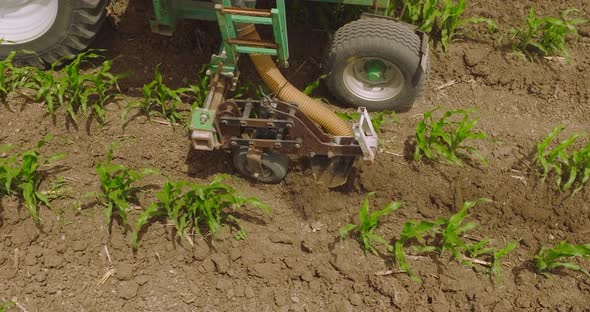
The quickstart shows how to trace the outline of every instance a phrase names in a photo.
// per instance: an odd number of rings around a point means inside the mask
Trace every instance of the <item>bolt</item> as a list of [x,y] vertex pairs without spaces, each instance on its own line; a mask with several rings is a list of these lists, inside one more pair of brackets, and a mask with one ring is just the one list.
[[301,145],[297,143],[296,145],[295,143],[295,148],[297,149],[301,148]]
[[237,142],[233,141],[231,143],[232,146],[236,146],[239,144]]
[[287,123],[286,126],[288,128],[292,128],[293,126],[293,124],[289,123]]
[[205,123],[207,122],[209,117],[207,116],[209,115],[203,114],[200,117],[200,121],[201,123]]

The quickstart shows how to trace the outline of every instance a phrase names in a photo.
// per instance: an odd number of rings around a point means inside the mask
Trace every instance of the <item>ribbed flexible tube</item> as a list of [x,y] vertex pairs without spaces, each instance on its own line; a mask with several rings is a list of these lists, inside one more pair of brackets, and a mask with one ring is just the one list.
[[[313,99],[296,88],[283,76],[270,56],[257,54],[250,54],[249,56],[256,68],[258,73],[270,89],[280,100],[298,105],[299,109],[308,117],[323,127],[331,134],[337,136],[354,136],[353,131],[350,125],[325,106],[319,101]],[[261,38],[256,30],[255,26],[250,24],[239,29],[240,37],[246,39],[257,40],[261,40]]]

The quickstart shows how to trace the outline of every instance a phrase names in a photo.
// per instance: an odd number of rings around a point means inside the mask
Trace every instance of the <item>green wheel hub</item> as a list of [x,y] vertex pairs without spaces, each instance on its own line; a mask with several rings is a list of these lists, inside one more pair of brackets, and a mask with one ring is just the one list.
[[368,61],[364,64],[364,66],[366,77],[369,81],[378,81],[382,79],[387,68],[384,62],[380,60],[376,59]]
[[404,77],[400,69],[393,63],[384,59],[376,57],[361,57],[349,61],[343,73],[342,79],[346,88],[353,94],[359,98],[369,101],[385,101],[395,97],[404,89]]

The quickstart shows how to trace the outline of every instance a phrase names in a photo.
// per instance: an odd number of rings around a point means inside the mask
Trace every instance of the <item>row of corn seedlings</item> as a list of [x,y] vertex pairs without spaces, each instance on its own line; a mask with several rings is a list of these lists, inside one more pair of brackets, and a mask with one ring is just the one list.
[[[503,258],[520,245],[517,241],[511,242],[500,248],[495,248],[491,245],[492,240],[488,238],[477,240],[472,238],[467,239],[466,234],[479,226],[473,222],[464,222],[469,216],[469,210],[480,203],[492,202],[484,197],[473,201],[466,201],[458,212],[447,219],[442,217],[435,220],[412,220],[404,223],[399,238],[392,243],[375,232],[382,218],[394,212],[402,206],[402,202],[392,202],[386,205],[383,209],[369,212],[369,199],[374,193],[370,193],[363,202],[360,208],[358,218],[359,224],[346,224],[340,230],[341,238],[348,238],[352,233],[359,242],[365,252],[378,254],[377,244],[382,244],[394,259],[400,270],[406,273],[415,281],[420,281],[420,277],[414,273],[407,259],[408,251],[414,254],[436,254],[443,256],[448,253],[461,264],[468,266],[483,265],[488,267],[488,275],[495,276],[497,284],[501,282]],[[533,257],[530,262],[534,265],[537,272],[548,277],[553,269],[562,268],[578,271],[590,276],[587,270],[573,262],[564,262],[569,259],[577,257],[584,259],[590,259],[590,244],[574,245],[562,242],[552,248],[542,247]]]
[[[246,234],[235,214],[244,204],[261,208],[265,213],[270,213],[270,207],[254,197],[245,197],[239,194],[237,190],[222,181],[226,176],[219,175],[207,185],[183,181],[168,180],[156,194],[157,199],[137,218],[132,235],[131,243],[134,248],[138,248],[138,237],[141,230],[153,219],[164,217],[173,221],[178,236],[185,238],[190,242],[193,233],[200,234],[204,228],[210,235],[214,235],[221,227],[227,224],[237,228],[236,239],[245,239]],[[49,137],[39,141],[35,148],[20,153],[12,152],[13,146],[8,144],[0,145],[0,198],[4,196],[13,196],[20,199],[36,224],[40,224],[39,205],[49,206],[53,196],[51,191],[40,191],[40,184],[51,174],[52,164],[65,157],[64,153],[44,156],[38,151],[47,143]],[[105,160],[97,165],[96,170],[101,183],[100,192],[87,193],[83,196],[95,196],[97,201],[104,207],[106,224],[110,233],[113,219],[119,220],[125,227],[129,227],[128,211],[137,200],[136,196],[138,192],[150,189],[150,185],[138,185],[144,176],[160,174],[157,170],[151,169],[135,170],[113,162],[113,151],[117,144],[113,144],[109,150]]]
[[[476,160],[483,164],[487,164],[487,159],[479,153],[477,148],[470,142],[487,139],[487,135],[483,132],[474,130],[479,118],[473,117],[475,110],[449,110],[441,113],[441,117],[436,117],[435,113],[441,108],[437,108],[425,113],[422,120],[418,122],[415,131],[415,150],[412,158],[417,161],[426,158],[431,161],[440,161],[451,164],[462,166],[466,160],[471,161]],[[563,192],[569,192],[573,195],[580,191],[590,180],[590,136],[582,134],[574,134],[555,145],[553,142],[566,127],[559,125],[552,130],[542,141],[537,144],[535,160],[542,181],[549,177],[553,178],[558,188]],[[587,139],[585,143],[578,143],[581,138]]]
[[[377,254],[376,244],[383,244],[393,256],[401,270],[409,274],[412,279],[419,280],[407,261],[406,252],[409,248],[414,253],[437,253],[441,256],[448,252],[459,262],[466,265],[482,264],[488,266],[488,272],[500,281],[502,271],[501,260],[519,245],[513,241],[498,250],[490,246],[492,240],[488,239],[466,242],[464,235],[478,226],[472,222],[464,223],[470,209],[480,203],[491,202],[485,198],[465,202],[461,209],[449,218],[440,218],[430,221],[409,221],[404,224],[399,239],[392,244],[375,232],[382,218],[401,208],[402,202],[390,202],[383,209],[369,212],[369,199],[374,193],[370,193],[365,199],[359,210],[359,224],[348,224],[340,229],[340,237],[347,237],[353,232],[365,251]],[[137,250],[140,231],[153,219],[164,218],[173,222],[177,235],[191,242],[192,234],[201,234],[203,229],[213,236],[223,226],[228,224],[238,228],[236,239],[245,239],[245,233],[234,212],[244,205],[252,205],[270,214],[270,208],[256,198],[242,196],[232,187],[222,182],[224,176],[218,176],[210,184],[204,185],[183,181],[167,181],[156,195],[156,200],[137,218],[131,237],[131,246]],[[56,154],[45,158],[37,151],[46,144],[47,139],[40,140],[35,149],[0,158],[0,195],[16,195],[20,197],[35,222],[40,223],[38,204],[50,205],[47,195],[40,191],[39,186],[44,176],[39,169],[63,158],[64,154]],[[112,162],[114,144],[107,154],[106,160],[98,164],[96,169],[100,178],[101,192],[95,193],[97,199],[105,208],[105,221],[110,231],[111,221],[117,217],[125,226],[129,225],[127,213],[138,192],[147,187],[136,185],[146,175],[159,174],[157,170],[147,169],[137,171]],[[590,276],[587,270],[575,263],[562,261],[572,257],[590,258],[590,244],[574,245],[563,242],[552,248],[543,247],[533,258],[534,264],[539,273],[547,276],[553,269],[564,268],[579,271]],[[0,151],[3,155],[11,150],[12,146],[2,144]],[[551,141],[563,127],[558,127],[549,136]]]
[[39,151],[47,142],[47,138],[38,142],[35,148],[22,152],[12,152],[14,146],[8,144],[0,145],[0,198],[4,196],[16,196],[24,205],[36,224],[41,222],[38,211],[40,204],[49,205],[50,194],[43,192],[39,189],[41,183],[50,169],[50,165],[63,158],[65,154],[56,154],[44,157]]
[[[574,8],[567,9],[561,12],[558,17],[538,17],[531,6],[528,16],[521,26],[502,32],[499,39],[502,41],[507,39],[509,44],[515,52],[521,53],[530,58],[535,55],[548,56],[559,56],[569,58],[569,54],[566,44],[568,38],[578,38],[577,26],[588,22],[589,20],[575,17],[580,11]],[[488,18],[479,17],[467,18],[462,17],[467,5],[467,0],[397,0],[392,1],[388,10],[388,14],[401,20],[417,26],[420,31],[427,33],[439,40],[444,50],[447,50],[450,43],[455,36],[458,30],[469,24],[476,23],[483,23],[487,25],[488,31],[493,32],[499,30],[496,22]]]
[[[246,234],[235,214],[242,206],[247,205],[260,208],[266,213],[270,213],[270,207],[254,197],[244,197],[234,188],[222,181],[227,177],[219,174],[210,184],[199,184],[186,181],[168,180],[155,195],[157,199],[146,208],[136,220],[131,237],[131,244],[134,249],[138,249],[138,241],[140,233],[150,220],[162,218],[172,221],[175,227],[177,236],[185,239],[190,243],[194,234],[201,234],[204,229],[208,234],[213,235],[224,225],[230,225],[237,229],[236,239],[245,239]],[[98,164],[96,169],[100,178],[101,192],[89,193],[95,195],[97,200],[105,208],[105,221],[110,232],[112,221],[116,219],[122,222],[125,227],[129,226],[128,211],[132,204],[137,201],[136,194],[151,187],[137,185],[146,175],[160,174],[157,170],[151,169],[135,170],[120,164],[113,163],[113,151],[117,144],[113,144],[110,148],[105,161]]]
[[[76,123],[78,114],[90,115],[97,119],[101,124],[106,122],[105,106],[121,93],[117,83],[127,74],[116,74],[112,72],[113,60],[104,60],[97,66],[91,66],[91,63],[104,58],[101,54],[102,50],[93,50],[81,53],[74,57],[63,58],[53,63],[47,71],[30,66],[17,66],[12,63],[17,52],[10,53],[4,60],[0,61],[0,101],[4,102],[9,94],[18,92],[28,89],[34,93],[34,99],[43,103],[49,113],[54,116],[57,109],[64,109],[71,120]],[[165,84],[158,65],[154,73],[154,80],[142,87],[143,98],[129,103],[122,112],[121,116],[124,120],[132,109],[149,118],[156,116],[167,119],[171,124],[175,124],[181,120],[189,120],[178,106],[183,103],[182,96],[193,101],[191,108],[200,105],[204,102],[209,83],[209,76],[201,74],[198,83],[185,88],[172,89]],[[184,110],[189,113],[189,108]]]

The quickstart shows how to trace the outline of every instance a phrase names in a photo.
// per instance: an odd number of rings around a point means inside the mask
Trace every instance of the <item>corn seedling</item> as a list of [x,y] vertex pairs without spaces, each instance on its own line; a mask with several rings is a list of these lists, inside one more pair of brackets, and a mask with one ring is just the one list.
[[[487,137],[485,133],[473,131],[473,127],[477,124],[478,118],[471,117],[475,110],[454,110],[446,111],[440,119],[435,119],[432,114],[440,108],[437,108],[432,111],[426,112],[423,118],[416,126],[416,146],[414,154],[414,160],[421,160],[423,156],[431,160],[436,161],[442,158],[449,163],[461,166],[464,165],[462,159],[475,157],[482,163],[487,163],[486,159],[478,153],[477,149],[464,143],[468,140],[481,140]],[[451,120],[454,116],[460,116],[460,121]]]
[[504,247],[498,250],[492,250],[490,251],[492,255],[492,260],[491,265],[489,269],[489,273],[496,276],[496,281],[498,284],[501,283],[502,273],[502,261],[505,256],[519,246],[519,242],[511,242]]
[[369,214],[369,198],[375,193],[369,193],[361,205],[359,212],[359,224],[347,224],[340,229],[340,234],[343,239],[349,237],[351,232],[355,233],[358,241],[361,243],[365,252],[370,252],[377,255],[377,251],[375,248],[375,243],[379,243],[389,247],[389,243],[383,238],[374,232],[378,226],[381,218],[390,214],[401,207],[402,203],[400,202],[392,202],[386,205],[383,209],[375,211]]
[[482,198],[475,201],[466,201],[458,212],[445,222],[444,229],[441,233],[442,239],[440,248],[441,256],[445,251],[449,250],[457,260],[463,262],[463,252],[466,248],[465,244],[464,244],[460,237],[465,233],[477,227],[477,223],[469,222],[463,226],[464,219],[468,216],[468,210],[481,202],[491,202],[491,200],[486,198]]
[[4,302],[0,302],[0,312],[6,312],[10,309],[16,306],[16,303],[12,301],[2,301]]
[[552,143],[556,138],[565,128],[561,125],[554,128],[543,141],[537,144],[536,162],[542,168],[542,179],[545,180],[550,174],[554,173],[556,185],[563,191],[569,191],[573,186],[578,185],[572,190],[572,195],[576,193],[582,189],[590,179],[590,142],[580,149],[569,151],[581,135],[579,134],[574,134],[561,142],[556,147],[551,148]]
[[0,61],[0,102],[4,102],[9,94],[15,92],[17,89],[30,86],[30,72],[34,69],[30,67],[20,67],[13,65],[13,61],[15,56],[16,56],[16,52],[11,52],[4,59]]
[[587,259],[590,259],[590,244],[576,245],[572,245],[565,242],[562,242],[551,248],[542,247],[539,251],[533,258],[533,259],[537,272],[548,278],[552,270],[558,268],[563,268],[581,272],[590,277],[590,273],[579,265],[569,262],[561,262],[564,260],[575,257]]
[[398,0],[391,3],[389,9],[389,15],[396,17],[403,21],[417,26],[419,30],[429,34],[440,39],[443,49],[446,50],[456,33],[457,29],[469,23],[484,23],[488,25],[488,29],[492,31],[496,29],[496,23],[492,20],[481,17],[477,17],[465,19],[461,18],[465,10],[467,1],[463,0]]
[[315,80],[308,84],[304,89],[303,93],[307,95],[310,95],[319,87],[321,80],[325,79],[328,75],[324,74],[325,75],[322,75]]
[[[406,259],[406,255],[404,251],[405,245],[412,240],[414,240],[423,246],[426,246],[425,235],[436,235],[440,230],[440,222],[414,221],[409,221],[404,224],[401,232],[400,239],[395,242],[393,248],[390,248],[390,252],[393,252],[396,262],[402,271],[406,272],[410,277],[412,279],[416,281],[420,281],[420,279],[412,270]],[[422,251],[434,251],[434,249],[426,250],[422,248]]]
[[49,71],[43,71],[39,70],[34,74],[32,78],[37,100],[42,100],[50,114],[55,115],[55,110],[59,107],[63,107],[66,111],[71,119],[76,123],[76,116],[80,111],[84,114],[92,113],[97,120],[102,123],[106,122],[104,107],[113,95],[113,91],[118,89],[118,81],[125,75],[115,75],[111,73],[112,65],[112,60],[104,60],[100,66],[85,74],[81,68],[84,64],[96,59],[104,58],[93,51],[88,51],[79,54],[71,60],[71,62],[60,70],[57,69],[65,59],[61,59],[52,64]]
[[222,182],[224,176],[217,176],[209,185],[196,184],[183,181],[168,181],[156,195],[158,200],[148,207],[138,218],[132,235],[131,244],[134,249],[138,249],[138,235],[142,228],[152,219],[160,217],[166,217],[174,222],[177,235],[183,237],[191,243],[189,232],[201,234],[201,228],[206,228],[212,236],[223,226],[230,223],[239,229],[235,239],[245,239],[246,235],[237,218],[233,213],[243,205],[250,205],[258,207],[270,214],[270,207],[253,197],[243,197],[232,187]]
[[[440,218],[434,221],[409,221],[404,224],[400,238],[390,250],[393,254],[401,270],[409,274],[412,279],[416,281],[420,280],[412,270],[406,259],[405,250],[406,245],[411,244],[418,253],[426,253],[437,252],[442,256],[446,251],[450,251],[454,258],[464,265],[472,266],[475,262],[489,267],[488,273],[497,277],[497,281],[500,282],[502,273],[501,268],[501,260],[510,252],[518,246],[518,242],[513,242],[498,250],[488,246],[492,239],[485,239],[472,243],[465,243],[463,240],[464,234],[476,228],[477,224],[470,222],[463,224],[463,222],[468,216],[468,210],[481,202],[490,202],[490,199],[482,198],[477,200],[465,202],[460,210],[448,219],[444,218]],[[482,257],[488,258],[490,262],[477,259]],[[430,237],[429,241],[433,244],[427,244],[426,237]]]
[[[65,154],[57,154],[47,157],[42,157],[38,150],[45,145],[48,139],[44,139],[38,142],[35,149],[30,150],[4,158],[0,158],[0,197],[5,195],[10,196],[14,195],[20,197],[24,202],[24,204],[36,224],[41,222],[38,212],[39,205],[43,204],[49,207],[49,199],[43,192],[39,191],[39,186],[43,179],[43,175],[39,169],[63,158]],[[12,145],[0,145],[0,153],[4,153],[8,152],[12,149]]]
[[129,103],[129,104],[122,113],[121,117],[125,119],[131,110],[138,109],[140,113],[150,118],[155,117],[161,117],[168,120],[174,125],[183,119],[182,111],[178,106],[182,104],[181,96],[190,93],[194,94],[195,100],[192,107],[202,106],[205,100],[206,95],[209,89],[209,76],[205,75],[201,75],[199,83],[188,87],[173,89],[169,87],[164,83],[162,74],[160,70],[160,65],[157,65],[154,71],[154,79],[149,83],[143,86],[142,90],[143,96],[141,100]]
[[112,221],[117,215],[126,227],[128,223],[127,211],[130,206],[130,201],[133,200],[136,193],[142,188],[133,186],[134,183],[140,180],[147,175],[160,173],[153,169],[145,169],[138,171],[131,169],[119,164],[115,164],[111,163],[113,156],[114,150],[120,142],[117,141],[111,144],[104,162],[97,165],[96,169],[100,179],[101,187],[101,192],[97,193],[88,193],[95,195],[98,201],[102,204],[105,209],[105,222],[110,233]]
[[531,7],[529,14],[522,27],[510,30],[513,44],[513,50],[521,52],[530,57],[535,53],[545,56],[561,56],[569,59],[569,53],[566,45],[566,41],[569,36],[576,38],[578,37],[577,26],[588,22],[586,19],[572,18],[569,16],[573,13],[580,12],[576,9],[568,9],[561,12],[559,18],[551,17],[547,17],[537,18],[534,8]]

